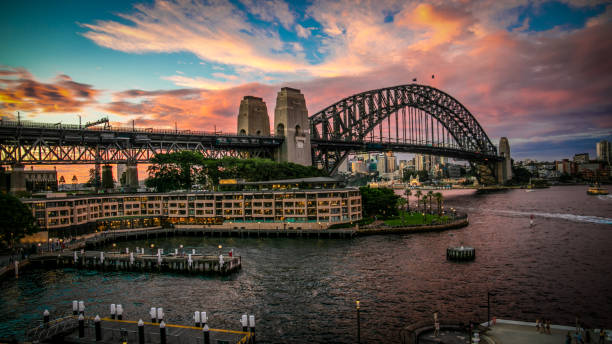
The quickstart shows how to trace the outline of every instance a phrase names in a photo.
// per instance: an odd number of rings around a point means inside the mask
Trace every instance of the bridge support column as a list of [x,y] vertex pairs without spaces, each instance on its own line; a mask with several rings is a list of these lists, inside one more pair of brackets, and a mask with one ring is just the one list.
[[312,166],[312,154],[310,140],[310,124],[304,96],[298,89],[284,87],[277,95],[275,111],[275,134],[279,136],[284,136],[284,141],[276,155],[276,160],[280,162],[290,162],[308,166]]
[[266,104],[261,98],[250,96],[245,96],[241,102],[239,108],[237,133],[241,135],[262,136],[270,136],[270,123]]
[[127,163],[126,174],[126,185],[128,189],[130,192],[134,192],[138,189],[139,185],[138,178],[138,174],[137,163],[135,162],[129,162]]
[[12,165],[12,170],[10,180],[10,189],[11,193],[22,192],[26,191],[26,182],[25,178],[24,165],[20,163]]

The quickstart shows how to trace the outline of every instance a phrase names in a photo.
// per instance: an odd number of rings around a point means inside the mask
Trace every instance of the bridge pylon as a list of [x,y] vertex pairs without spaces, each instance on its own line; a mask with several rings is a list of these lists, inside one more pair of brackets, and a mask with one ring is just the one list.
[[270,123],[266,104],[262,98],[251,96],[244,96],[244,97],[240,104],[237,125],[237,132],[239,135],[262,136],[270,136]]
[[312,155],[310,137],[310,124],[304,96],[299,90],[287,87],[283,87],[278,93],[276,102],[274,123],[275,135],[284,137],[284,141],[276,153],[276,160],[280,162],[290,162],[308,166],[312,165]]
[[510,148],[508,139],[505,137],[501,137],[499,142],[499,146],[498,151],[500,156],[503,157],[503,160],[496,163],[496,171],[497,181],[499,184],[503,184],[508,181],[512,179],[512,163],[510,153]]

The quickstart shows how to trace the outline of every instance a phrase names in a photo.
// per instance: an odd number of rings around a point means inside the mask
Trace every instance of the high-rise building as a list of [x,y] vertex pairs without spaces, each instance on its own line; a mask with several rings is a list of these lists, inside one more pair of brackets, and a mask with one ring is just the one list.
[[605,140],[602,140],[596,144],[597,160],[603,162],[607,162],[605,163],[610,164],[611,148],[611,143]]
[[575,163],[580,164],[585,163],[589,163],[590,159],[589,158],[589,154],[587,153],[581,153],[579,154],[575,154],[573,160]]

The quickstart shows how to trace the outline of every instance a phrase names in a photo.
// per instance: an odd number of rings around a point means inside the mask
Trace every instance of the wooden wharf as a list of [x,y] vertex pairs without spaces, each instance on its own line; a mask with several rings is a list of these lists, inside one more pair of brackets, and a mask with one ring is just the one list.
[[106,271],[166,272],[196,274],[217,274],[226,275],[238,271],[241,267],[241,256],[234,256],[222,255],[223,259],[219,256],[196,254],[179,254],[153,255],[149,254],[91,251],[63,251],[34,255],[29,258],[30,264],[34,266],[70,267]]
[[[100,318],[100,338],[96,341],[95,324],[94,317],[84,317],[84,331],[80,337],[78,329],[78,316],[74,315],[57,319],[47,323],[43,323],[28,330],[26,334],[29,340],[41,343],[54,343],[58,342],[76,344],[88,344],[98,343],[102,344],[119,343],[139,343],[139,330],[138,321]],[[165,324],[165,344],[195,344],[206,343],[204,339],[204,332],[202,327],[180,325],[174,324]],[[218,344],[251,344],[255,342],[254,332],[209,328],[209,343]],[[144,343],[158,344],[162,342],[159,323],[144,322]]]
[[151,228],[143,228],[124,230],[114,230],[97,233],[80,242],[76,247],[94,247],[103,246],[114,242],[132,240],[160,238],[166,238],[170,236],[205,236],[214,237],[269,238],[292,237],[319,238],[351,238],[355,236],[357,232],[355,229],[247,229],[236,226],[232,228],[216,228],[212,227],[182,228],[178,227],[172,228],[163,228],[159,227]]

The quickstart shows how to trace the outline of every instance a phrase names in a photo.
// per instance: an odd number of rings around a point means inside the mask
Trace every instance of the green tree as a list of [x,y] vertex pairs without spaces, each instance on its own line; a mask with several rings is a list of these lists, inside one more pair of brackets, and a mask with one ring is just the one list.
[[112,172],[112,168],[104,168],[102,172],[102,188],[107,190],[115,188],[114,187],[114,180]]
[[89,169],[89,176],[88,180],[85,185],[85,186],[90,187],[96,186],[96,176],[95,169],[91,168],[93,169]]
[[417,190],[416,194],[417,202],[417,211],[419,211],[420,204],[422,193],[422,191],[421,190]]
[[530,172],[526,169],[522,167],[517,167],[513,166],[512,169],[512,178],[510,182],[510,183],[515,184],[527,184],[532,176]]
[[397,207],[400,196],[396,195],[392,189],[386,188],[379,188],[361,187],[360,191],[362,199],[364,217],[374,217],[374,216],[386,218],[398,215],[398,209]]
[[410,189],[406,189],[405,192],[407,203],[408,207],[407,208],[408,211],[410,211],[410,196],[412,195],[412,191]]
[[438,209],[438,215],[441,216],[442,212],[442,207],[443,197],[442,193],[438,192],[437,192],[433,195],[436,200]]
[[428,171],[424,170],[419,170],[421,171],[417,171],[418,177],[419,177],[419,181],[422,183],[429,180],[429,175]]
[[427,194],[427,198],[429,199],[429,213],[432,213],[432,205],[433,195],[433,191],[429,190]]
[[27,235],[33,234],[39,231],[39,228],[30,208],[24,204],[17,198],[8,194],[0,193],[0,246],[12,248],[19,240]]

